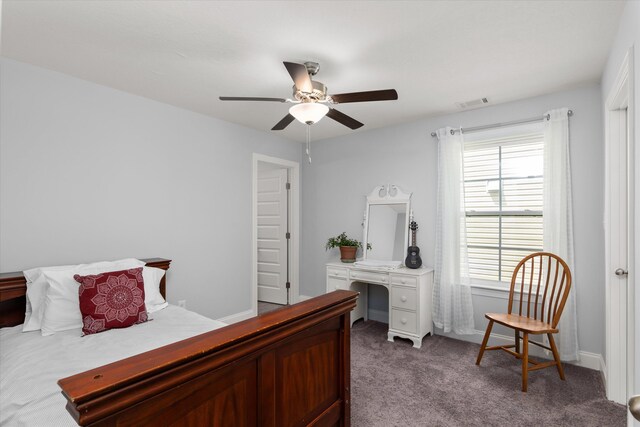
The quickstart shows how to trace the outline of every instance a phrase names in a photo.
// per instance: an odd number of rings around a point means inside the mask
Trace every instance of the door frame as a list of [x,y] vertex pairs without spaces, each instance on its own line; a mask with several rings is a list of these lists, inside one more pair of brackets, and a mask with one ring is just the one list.
[[290,233],[291,231],[289,262],[290,281],[291,285],[290,290],[290,303],[293,304],[299,302],[299,281],[300,237],[300,166],[298,162],[273,157],[253,152],[252,181],[252,271],[251,309],[254,316],[258,313],[257,308],[258,294],[257,251],[257,222],[258,176],[258,163],[261,162],[276,165],[288,169],[291,186],[289,212],[290,218]]
[[[635,158],[634,134],[633,75],[633,48],[630,47],[621,65],[614,84],[607,97],[605,105],[605,249],[605,334],[607,360],[604,373],[608,399],[624,404],[636,389],[634,385],[635,371],[635,272],[640,264],[635,258],[635,242],[639,240],[635,233],[635,201],[640,199],[635,197],[634,174]],[[616,199],[609,187],[610,183],[609,178],[611,170],[609,159],[618,152],[621,144],[626,144],[627,190],[627,259],[624,265],[614,265],[610,256],[613,248],[620,244],[616,236],[611,235],[609,227],[611,203]],[[626,292],[620,289],[613,271],[620,266],[628,270]],[[620,314],[626,312],[626,316]]]

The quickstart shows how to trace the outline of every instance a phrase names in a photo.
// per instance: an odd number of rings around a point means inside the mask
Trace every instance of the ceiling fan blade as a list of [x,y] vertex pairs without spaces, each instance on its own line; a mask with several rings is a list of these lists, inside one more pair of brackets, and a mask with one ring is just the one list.
[[305,92],[310,93],[313,91],[313,87],[306,66],[302,64],[295,63],[283,61],[283,63],[292,78],[297,89]]
[[361,92],[346,93],[342,94],[330,95],[334,103],[346,103],[363,102],[374,101],[397,100],[398,95],[395,89],[388,89],[386,90],[380,90]]
[[284,102],[288,101],[286,99],[278,98],[255,97],[230,97],[220,96],[219,99],[223,101],[263,101],[280,102]]
[[335,109],[330,108],[328,114],[327,112],[327,116],[334,120],[348,127],[353,130],[357,129],[363,126],[363,123],[362,123],[343,113]]
[[282,130],[286,128],[289,124],[295,120],[294,116],[290,114],[287,114],[284,118],[277,123],[271,130]]

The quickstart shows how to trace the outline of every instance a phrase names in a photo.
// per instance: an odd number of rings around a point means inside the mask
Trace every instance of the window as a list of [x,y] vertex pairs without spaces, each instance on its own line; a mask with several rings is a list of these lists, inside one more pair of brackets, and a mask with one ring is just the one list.
[[543,234],[543,163],[544,135],[541,130],[525,133],[511,130],[511,135],[488,138],[487,134],[474,134],[471,142],[465,137],[464,158],[464,183],[469,271],[472,282],[479,283],[486,281],[510,283],[512,273],[519,261],[529,253],[542,250]]

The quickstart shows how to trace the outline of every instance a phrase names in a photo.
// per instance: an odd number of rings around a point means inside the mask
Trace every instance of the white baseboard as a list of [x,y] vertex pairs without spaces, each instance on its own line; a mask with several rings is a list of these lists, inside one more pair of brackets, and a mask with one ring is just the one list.
[[602,355],[600,355],[600,370],[604,385],[605,389],[606,391],[607,389],[607,374],[606,363]]
[[[563,362],[603,372],[604,362],[602,355],[584,351],[580,351],[580,361]],[[453,333],[443,333],[440,331],[436,331],[436,334],[446,336],[455,339],[481,344],[485,331],[474,330],[474,333],[469,335],[460,335]],[[500,334],[491,333],[488,345],[492,346],[499,345],[508,345],[514,343],[514,337]],[[532,356],[546,359],[550,359],[551,355],[546,350],[534,345],[529,345],[529,354]]]
[[[257,315],[253,310],[250,309],[237,313],[218,319],[217,320],[228,324],[232,324],[253,317]],[[312,296],[303,295],[299,295],[298,299],[300,303],[301,302],[313,298]]]
[[245,311],[244,311],[234,314],[218,319],[217,320],[224,323],[231,324],[256,316],[256,313],[252,312],[254,311],[250,309]]
[[566,362],[568,363],[587,368],[599,371],[601,371],[602,367],[604,363],[602,355],[600,354],[589,352],[583,351],[579,351],[580,360],[576,362]]

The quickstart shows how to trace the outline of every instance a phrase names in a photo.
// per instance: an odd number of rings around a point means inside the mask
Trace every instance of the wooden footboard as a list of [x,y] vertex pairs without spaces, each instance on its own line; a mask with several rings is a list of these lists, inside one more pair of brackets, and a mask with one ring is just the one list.
[[79,425],[104,426],[267,426],[276,427],[299,426],[350,426],[350,329],[349,314],[356,304],[357,293],[349,291],[336,291],[207,333],[63,379],[58,382],[68,402],[66,407]]

